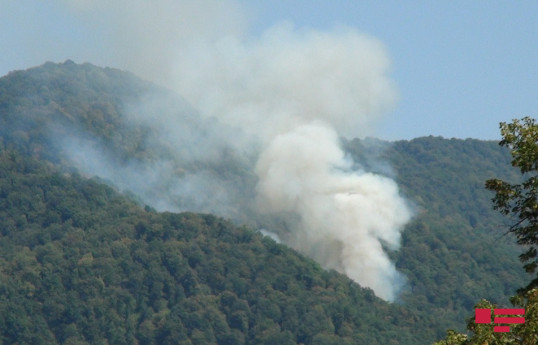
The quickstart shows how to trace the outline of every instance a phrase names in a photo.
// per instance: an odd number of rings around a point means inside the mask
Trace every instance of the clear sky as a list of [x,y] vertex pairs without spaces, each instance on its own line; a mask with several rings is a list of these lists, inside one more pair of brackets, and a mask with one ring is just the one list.
[[[462,138],[499,139],[498,123],[518,117],[538,116],[538,1],[457,1],[368,1],[334,0],[330,1],[304,0],[238,0],[238,4],[247,13],[249,34],[256,35],[278,22],[291,21],[297,27],[306,27],[322,30],[339,25],[349,26],[380,40],[386,48],[392,63],[391,77],[398,88],[399,100],[396,106],[385,118],[377,133],[380,138],[394,140],[430,135]],[[51,61],[59,62],[70,59],[115,67],[115,62],[107,59],[108,55],[101,41],[108,29],[98,23],[82,20],[64,5],[69,1],[15,0],[0,0],[0,75],[19,69],[23,69]],[[71,0],[83,7],[87,0]]]

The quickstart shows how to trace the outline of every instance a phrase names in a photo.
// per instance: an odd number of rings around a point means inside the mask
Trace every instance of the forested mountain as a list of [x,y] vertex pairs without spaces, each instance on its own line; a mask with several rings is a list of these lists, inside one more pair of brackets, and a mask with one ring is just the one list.
[[[213,344],[429,344],[442,337],[447,328],[463,329],[475,303],[483,297],[506,306],[511,295],[528,280],[517,258],[520,251],[509,236],[502,237],[508,222],[491,209],[491,194],[484,189],[484,180],[494,177],[516,181],[517,173],[511,170],[509,153],[493,142],[428,137],[391,143],[370,139],[343,140],[344,146],[359,168],[393,177],[415,210],[414,220],[404,228],[401,250],[390,253],[398,268],[408,279],[399,301],[390,305],[337,272],[323,270],[317,263],[255,231],[254,225],[278,232],[287,222],[257,217],[247,207],[253,196],[241,194],[242,203],[222,205],[218,184],[227,183],[240,193],[253,189],[256,177],[249,169],[249,157],[238,156],[216,141],[209,156],[193,159],[192,148],[204,144],[198,139],[231,130],[214,121],[202,119],[183,99],[125,72],[69,62],[61,64],[50,63],[25,71],[13,72],[0,79],[0,329],[2,343],[37,344]],[[236,223],[208,214],[156,212],[187,208],[192,191],[179,190],[171,197],[167,191],[176,187],[173,180],[198,173],[213,176],[219,182],[207,189],[209,197],[196,209],[206,210],[216,207]],[[160,116],[172,112],[177,123],[187,128],[171,147],[166,132],[140,117],[145,114]]]
[[[522,252],[511,236],[504,236],[510,223],[491,207],[491,193],[484,188],[484,181],[489,178],[497,177],[511,181],[519,181],[518,171],[511,168],[509,152],[492,141],[445,139],[437,137],[425,137],[407,141],[401,141],[389,144],[375,140],[354,140],[347,143],[348,150],[358,162],[370,169],[392,174],[407,197],[415,203],[416,216],[404,231],[402,249],[394,254],[398,267],[409,278],[409,290],[403,293],[402,298],[406,305],[420,314],[425,312],[436,316],[440,327],[464,330],[464,320],[472,315],[474,305],[482,298],[510,307],[507,297],[513,295],[517,289],[525,285],[529,278],[524,272],[517,256]],[[390,162],[390,169],[378,162]]]
[[389,305],[336,272],[323,271],[316,263],[250,229],[235,227],[229,222],[211,215],[161,213],[145,210],[98,181],[85,179],[76,174],[65,175],[47,164],[11,151],[2,150],[0,156],[0,310],[0,340],[5,344],[105,344],[244,344],[357,344],[415,344],[420,343],[421,336],[412,331],[419,321],[402,306]]

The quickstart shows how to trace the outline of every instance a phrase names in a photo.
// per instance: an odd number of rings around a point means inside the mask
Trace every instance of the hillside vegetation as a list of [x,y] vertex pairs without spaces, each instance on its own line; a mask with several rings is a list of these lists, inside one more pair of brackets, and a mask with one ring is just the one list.
[[[127,120],[128,105],[150,98],[154,108],[134,109],[151,113],[173,111],[185,127],[212,135],[222,129],[214,120],[204,120],[179,97],[120,70],[68,63],[50,64],[0,77],[0,309],[0,334],[4,343],[35,344],[174,344],[429,344],[443,336],[447,328],[463,329],[475,303],[484,298],[508,306],[508,298],[528,280],[517,258],[520,251],[509,236],[503,236],[508,222],[491,209],[491,193],[484,189],[484,180],[494,177],[515,181],[519,176],[511,170],[509,153],[494,142],[429,137],[391,143],[371,139],[342,140],[347,151],[360,168],[393,177],[415,210],[415,218],[404,229],[401,249],[390,255],[408,279],[398,303],[390,305],[336,272],[323,270],[314,262],[254,231],[252,224],[277,231],[286,228],[286,221],[260,218],[247,208],[253,196],[242,195],[243,204],[219,205],[218,189],[209,189],[209,206],[222,206],[236,223],[208,214],[157,212],[159,200],[168,205],[185,205],[181,194],[166,200],[174,180],[188,173],[207,172],[238,190],[254,190],[255,178],[248,161],[219,146],[213,159],[192,160],[187,149],[198,142],[184,136],[182,150],[180,156],[164,141],[153,141],[157,129],[146,122]],[[93,172],[80,169],[75,160],[97,164],[87,153],[66,152],[75,143],[64,138],[80,138],[104,160],[123,166],[156,169],[164,161],[170,174],[160,175],[149,189],[133,189],[124,170],[92,179]]]
[[367,168],[393,175],[403,192],[415,205],[416,217],[404,230],[401,249],[393,255],[398,267],[409,279],[408,290],[401,295],[405,305],[419,314],[437,315],[436,328],[451,328],[463,331],[466,319],[472,315],[474,305],[483,298],[505,306],[511,305],[507,298],[530,279],[524,272],[518,259],[521,249],[516,246],[512,237],[504,235],[510,222],[491,208],[492,193],[484,189],[484,180],[494,177],[515,181],[520,179],[517,171],[511,168],[509,151],[490,141],[446,139],[436,137],[425,137],[411,140],[388,143],[372,140],[355,140],[346,143],[348,150],[355,160]]
[[142,208],[98,181],[85,179],[76,174],[64,175],[44,163],[11,151],[0,150],[0,340],[5,344],[212,344],[418,344],[422,338],[412,331],[419,320],[402,307],[387,304],[376,297],[370,290],[362,289],[343,275],[322,270],[316,263],[252,230],[234,226],[229,222],[211,215],[156,213]]

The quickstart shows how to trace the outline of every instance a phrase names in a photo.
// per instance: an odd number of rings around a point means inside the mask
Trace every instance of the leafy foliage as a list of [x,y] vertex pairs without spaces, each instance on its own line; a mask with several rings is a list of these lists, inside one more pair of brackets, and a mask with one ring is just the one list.
[[[534,273],[538,264],[535,246],[538,242],[536,238],[538,233],[538,198],[535,172],[538,167],[538,126],[532,118],[526,117],[521,120],[515,119],[509,124],[503,122],[500,124],[502,139],[499,144],[510,149],[512,157],[511,166],[518,167],[525,180],[520,184],[511,184],[498,178],[488,179],[486,183],[486,188],[496,192],[492,200],[494,208],[504,215],[515,215],[518,219],[508,230],[516,235],[518,245],[524,245],[527,249],[520,257],[521,261],[528,262],[523,266],[527,272]],[[524,289],[519,289],[519,295],[512,297],[512,303],[517,306],[525,307],[525,323],[514,326],[512,331],[508,333],[494,333],[490,324],[477,324],[470,318],[467,329],[474,333],[471,338],[453,331],[448,331],[447,338],[433,345],[466,345],[499,344],[507,345],[516,344],[536,344],[538,340],[538,292],[535,288],[538,284],[538,278],[536,278]],[[490,309],[496,307],[489,302],[484,300],[474,307]]]
[[[498,210],[504,215],[509,215],[515,218],[514,224],[510,226],[509,231],[515,234],[518,244],[525,246],[526,251],[520,255],[521,261],[525,263],[524,267],[527,272],[534,273],[538,265],[536,244],[538,246],[538,179],[537,175],[538,167],[538,125],[533,118],[526,117],[521,120],[516,119],[511,123],[500,123],[502,138],[499,144],[511,149],[512,158],[511,165],[519,169],[525,180],[520,183],[512,184],[497,178],[486,181],[486,187],[496,193],[493,199],[494,208]],[[538,278],[536,278],[527,285],[526,290],[538,287]]]
[[[535,345],[538,341],[538,290],[534,289],[527,292],[524,297],[518,296],[513,298],[513,303],[518,307],[525,309],[525,323],[510,325],[510,332],[493,332],[493,324],[479,324],[475,323],[474,317],[468,320],[467,329],[472,332],[471,336],[464,334],[455,332],[454,330],[449,330],[445,339],[434,343],[433,345]],[[474,308],[494,309],[497,306],[486,300],[482,300]]]
[[370,290],[360,288],[343,275],[322,270],[316,263],[250,229],[233,226],[230,222],[210,215],[159,213],[142,209],[104,184],[73,174],[62,174],[52,166],[11,151],[1,150],[0,158],[0,341],[4,343],[33,344],[135,344],[300,344],[390,344],[394,338],[401,344],[417,344],[420,338],[411,331],[418,319],[402,307],[390,305],[376,298]]

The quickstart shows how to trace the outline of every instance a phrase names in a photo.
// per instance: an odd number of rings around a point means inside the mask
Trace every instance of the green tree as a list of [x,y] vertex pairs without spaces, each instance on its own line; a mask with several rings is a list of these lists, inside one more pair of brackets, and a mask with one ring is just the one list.
[[[500,123],[502,138],[499,144],[510,149],[512,157],[511,165],[520,169],[524,182],[514,184],[498,179],[490,179],[486,181],[486,188],[496,193],[493,199],[494,209],[499,210],[502,214],[511,216],[515,218],[515,222],[507,231],[515,234],[518,244],[525,246],[526,250],[520,257],[526,271],[530,273],[535,273],[538,266],[537,254],[538,236],[538,125],[535,120],[529,117],[521,119],[514,119],[512,123]],[[523,291],[527,291],[538,286],[538,277],[531,281]]]
[[[432,344],[435,345],[530,345],[534,345],[538,343],[538,289],[529,290],[524,296],[516,296],[512,298],[512,303],[518,307],[524,307],[525,311],[525,323],[522,324],[510,325],[511,331],[506,333],[498,332],[493,332],[493,324],[476,324],[474,318],[468,319],[467,329],[473,333],[471,336],[456,332],[452,330],[447,331],[447,335],[445,339]],[[497,307],[484,299],[475,306],[475,308],[481,308],[492,309]]]
[[[529,117],[521,119],[514,119],[512,123],[500,123],[502,139],[499,144],[510,149],[512,157],[511,166],[519,168],[522,175],[522,182],[513,184],[497,178],[486,180],[486,188],[496,193],[492,200],[494,208],[502,213],[516,218],[508,231],[515,234],[518,244],[525,246],[526,250],[520,257],[526,271],[533,274],[538,266],[537,250],[538,240],[538,125],[535,120]],[[524,307],[525,311],[525,323],[511,326],[511,332],[503,333],[497,333],[493,331],[493,326],[489,324],[477,324],[473,318],[469,319],[467,329],[474,334],[469,336],[449,330],[445,339],[432,345],[513,345],[520,344],[529,345],[538,343],[538,282],[538,278],[534,278],[525,288],[519,290],[519,295],[512,297],[511,301],[515,306]],[[483,308],[492,309],[496,306],[483,299],[475,308]]]

